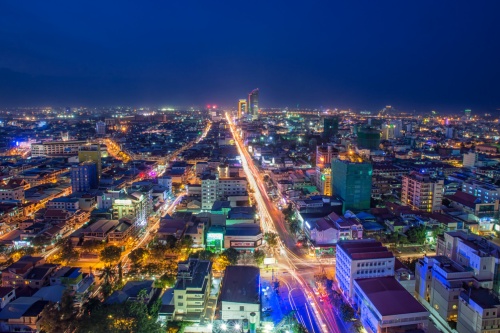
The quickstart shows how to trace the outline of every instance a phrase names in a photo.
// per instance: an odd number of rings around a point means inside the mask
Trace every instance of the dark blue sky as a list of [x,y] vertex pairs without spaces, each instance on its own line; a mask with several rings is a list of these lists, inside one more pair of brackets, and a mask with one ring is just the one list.
[[440,0],[418,1],[292,1],[267,0],[263,1],[67,1],[0,1],[0,105],[136,105],[189,105],[215,103],[228,105],[258,86],[261,90],[261,106],[331,106],[376,110],[389,103],[403,110],[460,111],[468,107],[480,112],[500,109],[500,1],[448,1]]

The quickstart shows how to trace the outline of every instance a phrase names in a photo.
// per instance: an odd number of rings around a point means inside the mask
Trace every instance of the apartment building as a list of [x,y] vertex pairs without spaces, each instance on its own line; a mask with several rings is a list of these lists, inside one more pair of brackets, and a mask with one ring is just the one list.
[[199,321],[202,317],[206,309],[212,283],[212,265],[210,261],[205,261],[191,258],[186,261],[178,263],[177,281],[174,287],[174,304],[175,308],[173,316],[174,320],[195,321]]
[[228,177],[220,178],[218,174],[212,174],[208,175],[203,175],[201,183],[201,191],[202,211],[210,211],[214,203],[219,200],[225,200],[229,197],[234,196],[244,196],[248,195],[247,188],[248,181],[243,177]]
[[500,199],[500,187],[496,185],[490,183],[474,180],[469,180],[462,183],[462,191],[466,193],[470,194],[476,197],[483,203],[493,203]]
[[415,293],[418,300],[427,306],[431,313],[442,318],[447,321],[457,321],[458,309],[458,298],[463,289],[466,285],[474,283],[473,271],[456,263],[444,256],[435,256],[433,257],[425,257],[417,262],[415,273],[416,277],[415,286]]
[[394,276],[395,258],[393,254],[384,246],[380,242],[373,240],[353,240],[349,241],[342,241],[337,244],[336,260],[337,264],[335,273],[340,289],[351,302],[354,295],[353,288],[353,283],[355,279]]
[[147,197],[143,194],[139,192],[134,192],[130,194],[122,193],[119,198],[114,200],[112,205],[113,217],[116,221],[124,217],[131,218],[134,222],[134,227],[139,228],[144,227],[147,223],[148,212],[149,206],[149,201]]
[[11,179],[4,185],[0,185],[0,200],[18,200],[22,202],[25,200],[25,190],[29,188],[29,184],[25,181],[21,179]]
[[443,194],[444,180],[431,178],[429,174],[416,172],[412,172],[408,175],[404,175],[402,181],[401,201],[403,205],[409,206],[413,209],[421,210],[431,212],[439,211],[441,209]]
[[461,333],[496,333],[500,332],[500,301],[497,295],[493,294],[490,290],[484,289],[470,289],[460,293],[458,305],[458,312],[457,331]]

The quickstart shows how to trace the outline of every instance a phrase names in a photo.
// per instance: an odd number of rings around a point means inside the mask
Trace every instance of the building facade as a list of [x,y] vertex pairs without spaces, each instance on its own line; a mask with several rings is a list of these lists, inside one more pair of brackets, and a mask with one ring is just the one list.
[[370,278],[390,276],[394,276],[395,258],[391,252],[379,242],[372,240],[354,240],[350,241],[342,241],[337,244],[336,260],[337,264],[335,273],[340,289],[348,299],[352,302],[354,295],[354,287],[353,283],[355,279]]
[[401,200],[402,204],[412,207],[414,209],[432,212],[440,211],[442,203],[443,196],[444,180],[431,178],[429,174],[423,173],[413,172],[408,175],[404,175],[402,179],[402,183]]
[[97,166],[95,162],[91,161],[87,161],[71,167],[71,184],[73,192],[86,192],[92,189],[97,189],[99,184],[98,179],[98,175]]
[[331,170],[332,178],[332,194],[338,196],[343,199],[343,211],[349,210],[356,211],[368,210],[370,208],[372,185],[372,163],[352,159],[348,160],[333,159]]

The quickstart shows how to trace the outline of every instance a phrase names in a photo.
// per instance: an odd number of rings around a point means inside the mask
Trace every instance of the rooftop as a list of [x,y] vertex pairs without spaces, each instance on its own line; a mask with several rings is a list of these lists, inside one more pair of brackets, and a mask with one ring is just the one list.
[[426,309],[393,277],[376,277],[378,278],[356,279],[355,282],[381,315],[386,316],[420,313],[427,313]]
[[227,266],[224,277],[222,281],[222,287],[220,299],[224,302],[249,303],[256,304],[260,304],[260,271],[257,267],[249,266]]
[[337,247],[341,249],[353,260],[373,259],[384,258],[393,258],[394,256],[382,243],[374,240],[356,240],[352,241],[342,241],[338,243]]

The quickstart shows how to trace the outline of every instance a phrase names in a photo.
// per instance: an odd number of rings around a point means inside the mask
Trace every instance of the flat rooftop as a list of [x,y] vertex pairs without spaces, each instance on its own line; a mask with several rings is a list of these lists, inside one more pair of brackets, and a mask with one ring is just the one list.
[[251,266],[227,266],[224,277],[222,281],[222,287],[220,299],[221,301],[229,302],[241,303],[260,304],[260,272],[259,268]]
[[371,240],[355,240],[353,241],[343,241],[338,243],[337,248],[341,249],[353,260],[379,259],[382,258],[393,258],[394,256],[382,243],[377,241]]
[[376,277],[378,278],[356,279],[354,283],[358,285],[359,288],[366,296],[382,316],[391,316],[417,313],[428,314],[427,310],[393,277]]

